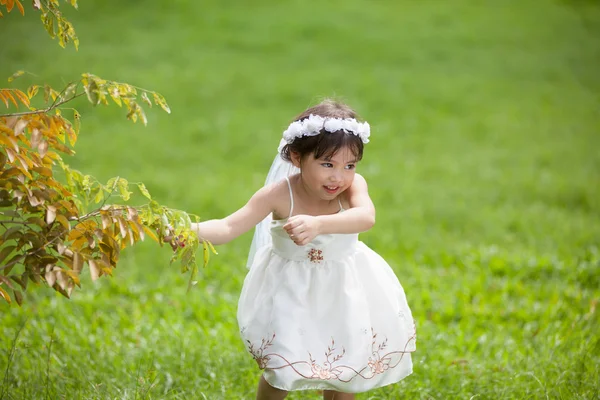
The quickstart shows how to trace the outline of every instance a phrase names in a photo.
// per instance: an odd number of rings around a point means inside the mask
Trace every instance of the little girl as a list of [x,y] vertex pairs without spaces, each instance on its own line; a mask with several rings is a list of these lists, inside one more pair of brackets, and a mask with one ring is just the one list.
[[330,101],[325,101],[301,113],[283,134],[283,139],[265,186],[256,192],[244,207],[223,219],[206,221],[192,226],[200,238],[216,244],[227,243],[257,225],[249,262],[250,271],[246,277],[239,302],[238,319],[241,335],[249,352],[264,371],[258,386],[257,399],[284,399],[290,390],[323,389],[324,399],[355,399],[352,394],[398,382],[412,372],[411,352],[415,351],[415,325],[401,285],[388,264],[376,253],[358,240],[358,233],[369,229],[375,224],[375,208],[369,196],[365,179],[355,169],[363,154],[363,145],[369,141],[370,129],[368,123],[357,121],[355,112],[345,105]]

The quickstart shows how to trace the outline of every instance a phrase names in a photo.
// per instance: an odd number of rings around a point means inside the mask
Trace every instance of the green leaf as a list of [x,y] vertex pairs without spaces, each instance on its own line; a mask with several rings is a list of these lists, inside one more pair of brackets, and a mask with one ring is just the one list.
[[75,95],[76,90],[79,83],[77,82],[72,82],[65,88],[61,97],[64,99],[66,99],[74,95]]
[[194,286],[197,284],[197,280],[196,279],[198,271],[198,267],[196,263],[194,261],[194,263],[192,266],[192,267],[189,279],[188,284],[187,292],[189,292],[193,286]]
[[94,201],[96,204],[102,202],[104,199],[104,191],[101,187],[100,189],[96,194],[94,198]]
[[22,304],[23,299],[22,294],[21,292],[15,289],[13,291],[15,299],[18,305],[21,306]]
[[[18,238],[22,236],[23,234],[19,231],[21,231],[21,227],[19,226],[13,226],[5,231],[2,235],[2,241],[6,242],[6,241]],[[1,257],[0,259],[0,263],[2,261]]]
[[0,262],[1,262],[7,258],[5,257],[8,257],[16,247],[16,246],[11,245],[4,248],[0,251]]
[[138,187],[141,193],[147,198],[151,200],[152,200],[152,198],[146,187],[144,183],[138,183]]
[[116,184],[120,178],[118,177],[112,177],[114,178],[110,178],[107,182],[106,187],[112,191],[113,190],[116,188]]
[[159,203],[154,200],[153,199],[150,203],[150,210],[154,213],[162,213],[162,209],[159,204]]
[[86,85],[84,85],[84,90],[87,96],[89,101],[94,105],[95,105],[99,104],[100,100],[99,95],[99,88],[95,80],[94,79],[90,79],[89,83]]
[[124,200],[127,201],[129,200],[132,193],[128,189],[128,182],[125,178],[120,178],[118,182],[118,188],[121,195]]

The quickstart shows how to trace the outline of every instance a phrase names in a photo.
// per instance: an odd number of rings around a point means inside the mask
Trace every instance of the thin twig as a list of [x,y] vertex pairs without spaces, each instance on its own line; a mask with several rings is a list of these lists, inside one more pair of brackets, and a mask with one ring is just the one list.
[[32,225],[38,225],[34,222],[19,221],[9,220],[0,220],[0,224],[13,224]]
[[85,92],[82,92],[82,93],[75,95],[72,97],[52,105],[44,109],[40,109],[33,111],[15,113],[5,114],[0,114],[0,117],[5,117],[20,116],[47,113],[60,106],[61,105],[70,101],[85,94]]
[[35,254],[44,249],[53,243],[57,240],[61,238],[61,235],[59,235],[38,249],[29,253],[27,252],[20,257],[1,267],[0,266],[0,271],[13,266],[29,255],[31,255]]

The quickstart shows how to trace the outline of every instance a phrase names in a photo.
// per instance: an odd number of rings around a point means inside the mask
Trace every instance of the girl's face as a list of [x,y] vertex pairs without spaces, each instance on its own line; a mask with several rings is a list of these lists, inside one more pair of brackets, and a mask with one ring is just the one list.
[[292,157],[293,164],[301,169],[301,174],[303,185],[309,194],[323,200],[330,201],[336,198],[340,194],[352,185],[355,174],[355,169],[357,162],[356,157],[348,147],[343,147],[329,158],[323,157],[319,159],[315,159],[312,153],[300,160],[299,154],[293,152]]

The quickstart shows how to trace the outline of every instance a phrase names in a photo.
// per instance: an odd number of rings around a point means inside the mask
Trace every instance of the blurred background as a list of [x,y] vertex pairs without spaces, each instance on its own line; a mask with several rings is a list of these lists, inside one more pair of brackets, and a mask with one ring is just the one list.
[[[165,96],[173,113],[147,108],[148,127],[126,121],[124,109],[73,102],[82,115],[81,135],[69,165],[104,181],[116,175],[145,184],[159,203],[200,215],[204,219],[221,218],[241,207],[263,183],[283,131],[294,116],[328,96],[347,103],[372,125],[372,137],[357,171],[366,177],[377,212],[377,225],[360,238],[389,261],[403,285],[417,323],[418,342],[413,375],[398,384],[361,395],[358,399],[545,398],[598,398],[600,376],[600,323],[596,308],[600,293],[600,3],[592,0],[418,1],[348,0],[312,1],[102,1],[81,1],[77,12],[61,2],[80,39],[80,50],[62,49],[47,36],[36,12],[27,3],[25,18],[14,10],[0,21],[0,78],[5,79],[20,68],[35,74],[1,86],[18,87],[47,82],[59,89],[85,72],[159,92]],[[28,290],[23,307],[0,305],[0,370],[4,399],[252,399],[260,372],[238,336],[235,313],[252,232],[222,247],[199,276],[198,286],[186,294],[187,277],[169,264],[170,250],[148,242],[126,251],[113,277],[93,282],[86,276],[70,301],[48,289]],[[317,392],[297,392],[289,399],[317,399]]]

